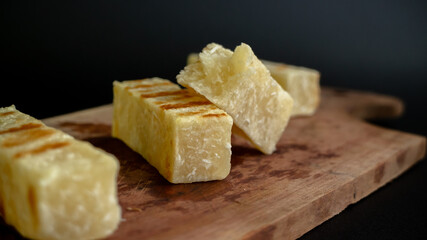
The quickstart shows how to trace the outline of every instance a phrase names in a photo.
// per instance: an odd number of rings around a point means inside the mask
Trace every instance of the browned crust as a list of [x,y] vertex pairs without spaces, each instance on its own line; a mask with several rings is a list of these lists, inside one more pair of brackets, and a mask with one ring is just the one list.
[[31,154],[39,154],[44,152],[48,150],[58,149],[66,146],[70,144],[70,142],[58,142],[54,143],[48,143],[41,146],[37,148],[25,151],[19,152],[14,155],[14,158],[19,158],[26,155]]
[[209,105],[213,105],[211,102],[207,101],[196,101],[192,102],[184,103],[168,104],[164,104],[159,107],[165,110],[175,109],[182,108],[187,108],[196,106]]
[[10,115],[15,113],[15,111],[8,111],[10,112],[6,112],[0,113],[0,116],[3,116],[1,117],[5,116]]
[[140,84],[133,86],[128,86],[124,89],[132,89],[145,88],[149,88],[159,86],[173,85],[173,83],[169,82],[162,82],[160,83],[144,84]]
[[4,130],[0,131],[0,134],[3,134],[16,132],[30,129],[39,128],[43,126],[42,124],[38,123],[27,123],[29,124],[24,124],[18,127],[11,128]]
[[216,113],[212,113],[210,114],[205,114],[201,116],[204,117],[218,117],[227,116],[227,114],[225,113],[220,113],[214,114]]
[[49,136],[55,133],[56,132],[52,129],[37,129],[37,128],[32,130],[19,133],[4,140],[3,144],[1,144],[5,147],[13,147],[23,145],[29,142],[45,137]]
[[188,112],[178,113],[179,116],[190,116],[195,115],[206,112],[208,110],[201,110],[199,111]]

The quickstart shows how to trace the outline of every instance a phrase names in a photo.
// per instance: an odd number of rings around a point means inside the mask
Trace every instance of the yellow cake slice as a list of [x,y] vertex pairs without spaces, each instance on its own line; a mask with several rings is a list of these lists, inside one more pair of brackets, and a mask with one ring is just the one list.
[[194,63],[187,66],[181,71],[177,77],[179,83],[184,86],[192,89],[205,97],[217,106],[227,112],[233,119],[236,128],[235,132],[250,140],[256,148],[267,154],[271,154],[275,149],[276,145],[282,134],[288,122],[292,109],[293,101],[289,94],[272,78],[268,70],[255,55],[250,47],[246,44],[242,44],[236,48],[234,52],[224,48],[220,45],[212,43],[205,47],[199,55],[199,59]]
[[[320,102],[320,73],[316,70],[304,67],[295,66],[271,61],[262,60],[262,62],[270,72],[272,77],[290,94],[294,101],[294,103],[291,116],[309,116],[314,114]],[[190,53],[187,58],[187,64],[189,64],[197,62],[199,58],[198,54],[194,53]]]
[[105,237],[112,233],[117,227],[121,218],[121,211],[118,204],[116,182],[119,166],[118,160],[114,156],[94,147],[89,143],[77,140],[61,131],[45,126],[42,122],[28,115],[21,113],[13,106],[0,109],[0,200],[1,214],[5,222],[15,227],[23,236],[34,239],[92,239]]
[[139,153],[171,183],[186,183],[224,179],[230,173],[231,147],[231,138],[232,118],[205,98],[187,89],[182,89],[176,84],[164,79],[153,78],[150,79],[114,82],[114,111],[112,135],[124,141],[130,148]]

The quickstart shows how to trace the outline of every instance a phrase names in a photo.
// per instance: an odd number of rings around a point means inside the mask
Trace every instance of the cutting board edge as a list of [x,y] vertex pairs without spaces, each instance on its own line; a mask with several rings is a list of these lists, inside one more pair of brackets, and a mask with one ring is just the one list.
[[[298,238],[332,218],[339,214],[351,205],[355,204],[382,188],[388,185],[393,181],[425,159],[427,143],[427,138],[423,136],[419,136],[418,139],[414,139],[414,144],[411,145],[413,153],[416,157],[411,161],[410,161],[403,167],[398,168],[398,171],[392,171],[392,173],[380,180],[378,184],[359,195],[356,194],[357,189],[354,181],[364,182],[362,178],[366,178],[373,175],[374,181],[376,176],[379,172],[383,172],[387,162],[390,165],[399,160],[392,157],[383,161],[382,163],[368,170],[368,174],[355,177],[341,185],[340,188],[330,192],[326,195],[321,196],[314,200],[313,202],[331,202],[329,200],[334,199],[334,194],[341,191],[347,192],[345,196],[340,198],[346,199],[344,204],[335,205],[336,208],[332,210],[329,214],[322,219],[314,222],[310,225],[298,232],[298,231],[293,235],[289,236],[285,230],[282,234],[276,232],[273,239],[294,239]],[[250,232],[243,237],[243,239],[257,239],[267,233],[267,230],[271,230],[273,225],[275,229],[286,229],[289,222],[289,218],[294,214],[301,214],[301,207],[298,211],[295,210],[292,214],[285,216],[281,219],[276,220],[276,222],[268,224],[259,230]],[[312,202],[311,202],[304,205],[302,209],[313,206]],[[406,155],[409,156],[411,152],[407,151]],[[351,190],[349,190],[347,185],[351,185]],[[406,160],[411,159],[411,157],[406,157]],[[279,226],[282,224],[285,223],[285,226]],[[326,204],[318,204],[322,206]],[[250,236],[258,236],[255,238]],[[297,216],[293,218],[299,218]]]

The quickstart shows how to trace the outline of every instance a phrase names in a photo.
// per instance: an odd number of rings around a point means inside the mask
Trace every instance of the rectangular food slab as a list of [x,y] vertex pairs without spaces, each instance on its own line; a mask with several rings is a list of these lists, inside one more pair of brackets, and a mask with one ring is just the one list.
[[118,230],[108,239],[295,239],[343,210],[349,205],[355,203],[398,176],[425,156],[426,141],[425,137],[377,127],[361,119],[396,117],[402,113],[403,107],[401,101],[395,98],[376,94],[329,88],[323,88],[320,108],[313,117],[292,118],[277,147],[277,151],[270,155],[265,155],[247,145],[245,141],[236,137],[232,137],[232,166],[230,175],[224,180],[211,182],[173,185],[169,183],[139,155],[126,146],[123,142],[111,137],[112,106],[108,105],[44,120],[46,124],[59,128],[78,138],[83,139],[117,156],[121,165],[118,184],[119,198],[123,211],[122,221]]

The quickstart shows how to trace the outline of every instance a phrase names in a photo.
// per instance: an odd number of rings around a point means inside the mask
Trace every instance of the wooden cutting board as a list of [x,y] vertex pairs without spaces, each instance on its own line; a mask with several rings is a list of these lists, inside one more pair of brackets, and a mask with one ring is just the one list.
[[292,239],[300,236],[343,210],[350,204],[357,202],[399,175],[425,156],[426,139],[420,136],[386,129],[367,123],[361,119],[397,117],[403,112],[402,102],[395,98],[381,95],[340,89],[322,88],[322,105],[314,116],[295,118],[291,120],[277,147],[277,151],[271,155],[265,155],[247,145],[242,139],[232,136],[232,167],[230,175],[224,180],[211,182],[174,185],[167,182],[140,156],[120,141],[110,136],[112,106],[108,105],[48,119],[44,123],[63,130],[78,138],[83,139],[117,156],[121,165],[118,181],[119,198],[123,213],[123,220],[118,229],[109,239]]

